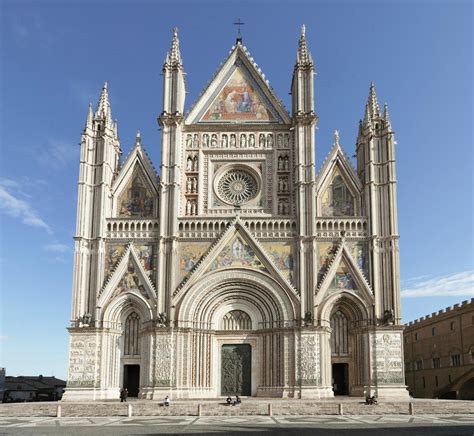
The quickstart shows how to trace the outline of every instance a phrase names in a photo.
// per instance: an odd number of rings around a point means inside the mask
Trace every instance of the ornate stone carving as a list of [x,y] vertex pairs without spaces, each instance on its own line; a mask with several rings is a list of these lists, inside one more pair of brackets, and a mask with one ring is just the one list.
[[312,334],[304,335],[301,336],[300,345],[300,381],[301,385],[320,385],[320,361],[319,338],[316,334]]
[[401,333],[397,332],[383,331],[381,332],[377,332],[372,338],[372,346],[375,358],[372,362],[372,367],[373,379],[379,384],[395,384],[399,385],[404,383],[402,353]]
[[97,387],[99,384],[99,367],[100,345],[96,336],[90,335],[71,336],[69,360],[69,368],[68,387]]
[[255,198],[258,193],[258,183],[254,175],[249,172],[239,168],[240,169],[230,169],[221,176],[217,184],[217,192],[220,198],[227,203],[235,205],[241,205],[246,203]]
[[173,360],[173,347],[174,343],[173,338],[169,333],[165,335],[157,335],[155,338],[155,361],[154,382],[154,386],[170,386],[172,382],[174,373],[173,372],[173,368],[174,364]]

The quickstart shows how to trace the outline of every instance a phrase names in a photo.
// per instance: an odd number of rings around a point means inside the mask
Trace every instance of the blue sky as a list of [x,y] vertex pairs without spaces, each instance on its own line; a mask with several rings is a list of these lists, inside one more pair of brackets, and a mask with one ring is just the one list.
[[96,105],[103,82],[108,81],[113,117],[118,119],[122,150],[126,156],[139,128],[144,146],[159,168],[159,133],[156,118],[161,111],[161,67],[170,43],[172,26],[178,26],[187,78],[187,105],[188,110],[233,45],[237,31],[232,23],[239,17],[246,23],[242,30],[244,42],[282,100],[290,108],[289,91],[300,26],[306,23],[308,43],[316,65],[316,110],[320,118],[316,141],[316,156],[319,169],[333,141],[333,130],[340,129],[342,143],[348,154],[353,155],[358,123],[368,96],[370,81],[374,80],[380,103],[388,102],[397,141],[397,158],[403,318],[405,322],[474,296],[473,197],[473,56],[472,3],[468,1],[337,1],[239,2],[65,1],[1,1],[1,64],[0,153],[0,275],[1,296],[0,331],[0,366],[7,366],[7,374],[53,374],[66,377],[68,337],[66,329],[70,315],[72,269],[80,134],[84,124],[89,101]]

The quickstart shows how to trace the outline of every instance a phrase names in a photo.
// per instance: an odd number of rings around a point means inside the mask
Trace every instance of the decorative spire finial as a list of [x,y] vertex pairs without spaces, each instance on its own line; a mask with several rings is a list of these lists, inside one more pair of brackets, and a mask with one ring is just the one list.
[[135,146],[141,146],[141,134],[139,130],[138,130],[136,134]]
[[388,104],[386,102],[384,105],[384,111],[383,116],[386,126],[390,128],[391,126],[391,125],[388,108]]
[[340,144],[340,134],[338,129],[337,128],[334,132],[334,145],[335,145],[339,146]]
[[374,119],[380,117],[380,109],[375,90],[375,86],[373,81],[372,80],[370,87],[369,97],[368,101],[370,113],[373,120]]
[[297,63],[302,64],[308,64],[312,63],[311,55],[309,53],[307,47],[305,35],[306,29],[304,23],[301,27],[301,31],[299,40],[299,44],[297,56]]
[[181,63],[181,55],[179,45],[178,28],[174,26],[173,31],[173,35],[171,48],[168,57],[167,55],[167,59],[171,65],[180,65]]
[[98,104],[96,114],[95,113],[96,118],[101,117],[99,118],[104,118],[108,116],[110,113],[110,106],[108,94],[108,86],[107,82],[104,82],[104,83],[101,94]]
[[93,104],[89,103],[88,112],[86,122],[86,128],[92,128],[93,116],[93,112],[92,105]]

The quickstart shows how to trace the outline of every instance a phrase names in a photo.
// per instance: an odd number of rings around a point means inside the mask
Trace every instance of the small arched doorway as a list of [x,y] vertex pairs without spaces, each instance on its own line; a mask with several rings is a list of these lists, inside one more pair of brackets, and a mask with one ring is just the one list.
[[[251,344],[245,343],[235,343],[227,344],[223,343],[221,347],[221,395],[226,396],[233,396],[237,395],[242,396],[251,396],[251,391],[252,369],[251,370],[252,354]],[[252,330],[252,321],[250,316],[243,310],[230,310],[222,319],[220,328],[224,331],[234,334]]]
[[126,316],[123,326],[122,341],[123,389],[124,388],[128,389],[128,396],[133,397],[138,397],[140,385],[140,370],[141,348],[140,339],[141,319],[139,315],[136,311],[133,311]]
[[349,366],[351,359],[349,341],[350,343],[349,328],[349,320],[345,312],[339,308],[333,312],[330,319],[331,333],[331,352],[332,374],[332,382],[334,393],[334,395],[349,395]]

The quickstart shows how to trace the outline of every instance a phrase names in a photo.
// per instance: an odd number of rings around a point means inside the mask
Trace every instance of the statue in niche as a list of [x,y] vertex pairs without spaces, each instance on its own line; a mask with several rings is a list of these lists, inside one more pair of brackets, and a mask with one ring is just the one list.
[[312,313],[308,311],[307,313],[306,311],[303,322],[304,326],[309,326],[313,324],[313,318]]
[[212,134],[211,139],[211,147],[215,147],[214,148],[218,146],[217,134]]
[[186,205],[186,215],[191,215],[191,201],[189,200],[187,200]]
[[249,147],[254,147],[255,145],[255,136],[254,134],[250,134],[249,137]]
[[186,186],[186,192],[188,193],[192,192],[192,182],[191,178],[188,177],[187,179]]
[[187,147],[191,147],[192,145],[192,138],[191,134],[188,134],[187,137],[186,141],[186,145]]
[[277,141],[277,147],[281,148],[283,145],[283,136],[282,134],[278,134]]
[[288,170],[289,168],[289,158],[287,154],[284,158],[284,170]]
[[273,146],[273,133],[272,135],[271,133],[267,135],[267,147],[269,148]]
[[245,134],[241,134],[240,137],[240,147],[243,148],[247,147],[247,139]]
[[196,154],[193,159],[193,161],[192,170],[196,172],[197,170],[198,172],[198,157]]
[[285,139],[284,143],[285,147],[288,147],[289,145],[290,139],[289,134],[285,134],[284,139]]
[[221,138],[221,147],[224,148],[228,148],[228,138],[227,134],[223,134]]
[[278,169],[281,170],[283,169],[283,158],[284,157],[280,156],[278,158]]
[[192,201],[191,204],[191,215],[197,215],[197,205],[196,201]]
[[207,133],[203,135],[203,146],[208,147],[209,145],[209,136]]
[[193,178],[192,181],[192,192],[195,193],[197,192],[197,178]]
[[193,141],[193,147],[197,148],[198,146],[199,148],[199,136],[198,134],[194,134]]
[[235,147],[236,145],[236,136],[235,134],[231,134],[230,137],[230,147]]
[[262,132],[259,136],[259,147],[264,148],[266,144],[266,141],[265,136]]
[[193,167],[193,160],[191,156],[188,156],[186,166],[186,170],[188,171],[192,171]]

